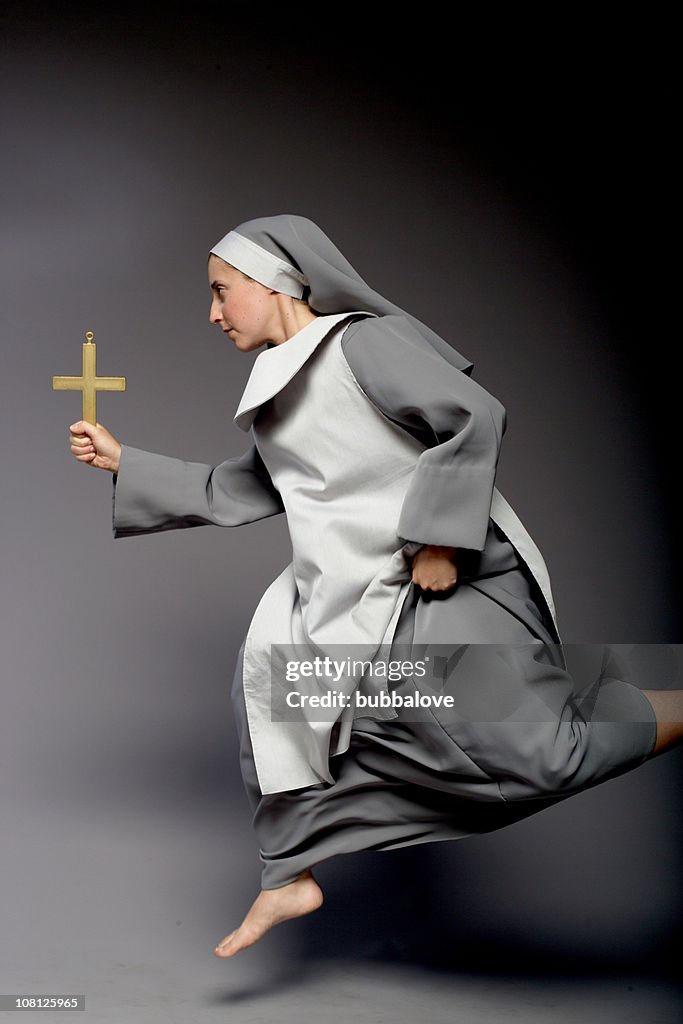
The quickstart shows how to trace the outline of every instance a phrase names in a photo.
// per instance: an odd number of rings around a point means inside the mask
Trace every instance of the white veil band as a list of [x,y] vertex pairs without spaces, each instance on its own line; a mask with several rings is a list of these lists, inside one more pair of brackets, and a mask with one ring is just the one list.
[[231,231],[209,251],[210,252],[265,286],[300,300],[308,283],[305,275],[288,263],[268,251],[256,243],[235,231]]

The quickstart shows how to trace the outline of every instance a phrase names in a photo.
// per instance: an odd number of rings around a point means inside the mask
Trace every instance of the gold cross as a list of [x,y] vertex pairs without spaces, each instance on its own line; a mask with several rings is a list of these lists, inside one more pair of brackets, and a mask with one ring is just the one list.
[[53,390],[82,390],[82,419],[95,425],[97,421],[96,416],[96,395],[98,390],[113,391],[124,391],[126,387],[126,377],[98,377],[96,373],[96,346],[93,341],[94,335],[91,331],[85,333],[86,343],[82,344],[82,376],[53,376],[52,383]]

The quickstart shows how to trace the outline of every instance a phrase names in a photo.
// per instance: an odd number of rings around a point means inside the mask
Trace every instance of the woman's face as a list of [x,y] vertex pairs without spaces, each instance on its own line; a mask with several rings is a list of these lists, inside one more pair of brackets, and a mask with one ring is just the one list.
[[250,351],[271,340],[275,316],[277,312],[276,293],[259,283],[248,279],[217,256],[211,254],[208,264],[209,282],[213,296],[210,312],[210,322],[220,326],[240,351]]

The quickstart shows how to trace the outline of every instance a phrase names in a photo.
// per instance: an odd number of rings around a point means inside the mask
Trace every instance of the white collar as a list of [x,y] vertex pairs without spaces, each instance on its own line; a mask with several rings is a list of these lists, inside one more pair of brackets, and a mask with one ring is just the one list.
[[266,349],[259,354],[253,364],[250,375],[233,419],[237,426],[245,432],[250,429],[259,407],[283,388],[293,377],[331,330],[345,319],[360,315],[376,316],[363,310],[322,316],[318,316],[285,342]]

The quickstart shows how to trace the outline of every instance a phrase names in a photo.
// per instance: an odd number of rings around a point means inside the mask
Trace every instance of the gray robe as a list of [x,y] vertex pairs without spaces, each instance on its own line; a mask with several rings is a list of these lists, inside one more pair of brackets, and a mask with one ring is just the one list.
[[[657,732],[652,706],[634,685],[604,675],[589,693],[591,716],[576,699],[579,689],[565,665],[552,608],[523,556],[489,515],[499,446],[505,426],[505,409],[464,373],[444,372],[440,361],[400,315],[354,322],[345,332],[341,344],[350,370],[370,403],[424,444],[397,523],[400,540],[458,547],[458,586],[443,596],[423,593],[416,586],[403,607],[393,644],[412,644],[415,638],[450,647],[459,660],[447,683],[458,696],[457,712],[400,713],[393,719],[356,718],[347,751],[330,759],[331,781],[288,792],[262,794],[256,775],[242,687],[243,644],[234,676],[233,697],[240,739],[240,760],[261,849],[264,888],[276,888],[329,855],[363,849],[388,849],[415,843],[456,838],[504,826],[584,788],[634,768],[649,757]],[[114,478],[113,525],[115,538],[207,524],[234,526],[282,512],[285,506],[256,447],[217,466],[186,462],[123,445],[120,471]],[[506,645],[511,656],[492,681],[473,657],[480,644],[491,658],[495,645]],[[415,684],[405,679],[398,689],[408,693]]]

